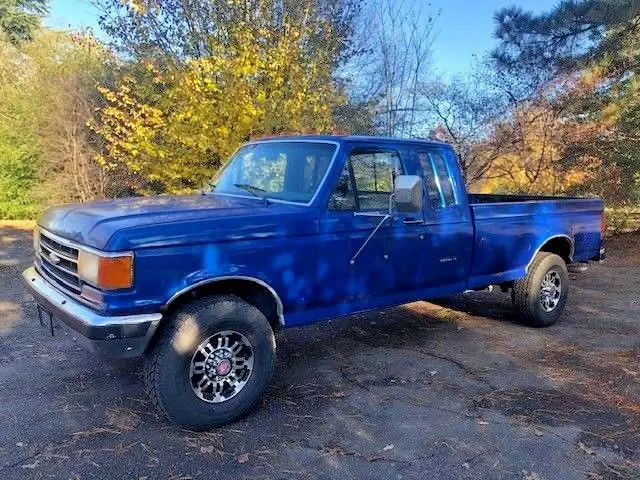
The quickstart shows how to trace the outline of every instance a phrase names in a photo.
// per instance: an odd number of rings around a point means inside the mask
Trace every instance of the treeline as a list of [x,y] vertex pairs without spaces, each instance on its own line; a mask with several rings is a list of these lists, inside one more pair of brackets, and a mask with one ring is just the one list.
[[636,205],[640,199],[640,84],[637,76],[640,59],[640,17],[632,1],[565,1],[549,13],[535,16],[513,7],[496,13],[497,49],[478,61],[467,77],[439,80],[431,74],[430,56],[437,29],[437,14],[420,2],[384,0],[127,0],[94,0],[107,41],[99,41],[89,32],[59,32],[40,26],[47,7],[46,0],[0,0],[0,218],[30,218],[51,204],[129,195],[194,192],[206,185],[238,145],[251,138],[282,133],[356,133],[443,139],[455,145],[469,187],[474,191],[601,195],[612,205]]

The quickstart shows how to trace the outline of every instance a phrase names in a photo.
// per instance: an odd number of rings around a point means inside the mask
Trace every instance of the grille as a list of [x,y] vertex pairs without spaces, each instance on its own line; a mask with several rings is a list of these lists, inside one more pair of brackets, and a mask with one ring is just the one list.
[[55,283],[61,288],[74,294],[80,294],[81,288],[81,284],[78,274],[78,249],[73,247],[68,244],[63,243],[44,230],[40,230],[38,249],[37,255],[40,260],[40,265],[45,274]]

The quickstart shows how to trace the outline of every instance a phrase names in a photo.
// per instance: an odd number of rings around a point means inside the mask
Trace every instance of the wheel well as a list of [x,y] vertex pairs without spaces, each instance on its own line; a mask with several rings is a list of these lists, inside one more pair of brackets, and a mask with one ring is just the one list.
[[571,240],[568,237],[560,236],[549,239],[538,251],[542,251],[555,254],[559,256],[568,264],[572,262],[573,250],[573,245]]
[[249,279],[225,279],[217,281],[215,280],[198,286],[185,292],[176,298],[171,300],[166,307],[167,311],[172,311],[195,298],[217,294],[226,294],[233,295],[242,299],[259,309],[265,316],[274,331],[276,331],[282,326],[280,321],[282,313],[282,308],[279,297],[266,286]]

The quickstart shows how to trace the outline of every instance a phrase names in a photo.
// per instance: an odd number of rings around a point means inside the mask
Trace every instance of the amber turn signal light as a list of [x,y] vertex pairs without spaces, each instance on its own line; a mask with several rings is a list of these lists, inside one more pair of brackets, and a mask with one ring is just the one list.
[[112,290],[130,288],[133,284],[133,255],[129,253],[121,255],[111,256],[103,256],[97,253],[80,250],[78,262],[78,271],[81,278],[91,284],[101,289]]

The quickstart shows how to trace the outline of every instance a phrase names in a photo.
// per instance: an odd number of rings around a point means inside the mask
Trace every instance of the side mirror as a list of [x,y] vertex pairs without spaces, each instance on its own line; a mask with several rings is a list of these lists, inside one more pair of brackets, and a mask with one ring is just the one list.
[[400,175],[395,177],[394,190],[394,199],[396,212],[404,213],[422,213],[423,186],[421,177],[414,175]]

